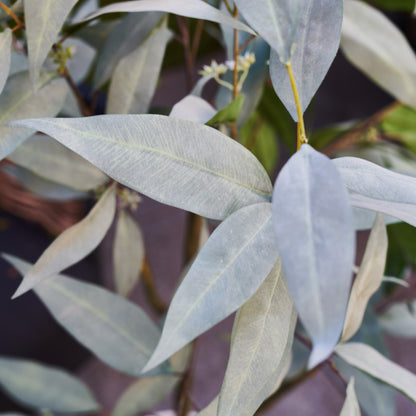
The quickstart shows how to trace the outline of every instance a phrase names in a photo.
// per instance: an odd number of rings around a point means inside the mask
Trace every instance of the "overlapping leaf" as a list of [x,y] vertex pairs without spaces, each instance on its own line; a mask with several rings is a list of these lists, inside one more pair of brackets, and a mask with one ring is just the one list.
[[80,222],[64,231],[44,252],[33,267],[26,273],[22,282],[13,297],[14,298],[21,295],[31,289],[43,280],[59,273],[80,260],[85,257],[97,247],[104,237],[110,226],[114,217],[116,204],[115,188],[113,184],[106,192],[86,217]]
[[96,412],[99,407],[88,388],[82,382],[66,372],[57,368],[40,364],[32,361],[8,357],[0,356],[0,386],[11,396],[23,404],[33,409],[39,410],[46,410],[63,413],[85,413]]
[[394,336],[406,338],[416,338],[416,302],[409,303],[411,304],[403,303],[395,303],[388,308],[380,317],[380,324],[383,330]]
[[[134,376],[139,375],[141,369],[149,358],[157,343],[160,333],[156,326],[138,306],[98,286],[60,275],[43,282],[35,288],[35,292],[59,324],[63,326],[70,334],[104,362],[118,370]],[[26,274],[30,268],[30,264],[13,256],[3,255],[22,275]]]
[[412,107],[416,107],[416,57],[411,47],[402,33],[384,14],[364,2],[353,0],[344,1],[345,10],[342,30],[341,47],[347,58],[357,67],[384,89],[400,101]]
[[348,193],[336,168],[330,160],[314,150],[308,145],[303,145],[300,150],[289,160],[280,173],[276,181],[273,197],[273,220],[277,234],[278,246],[289,289],[300,318],[313,342],[313,348],[308,366],[313,367],[326,358],[332,351],[337,343],[343,327],[351,281],[351,274],[355,252],[355,236],[352,211],[349,201]]
[[146,369],[152,368],[163,361],[196,337],[218,323],[244,304],[257,290],[272,268],[278,255],[271,219],[271,205],[266,203],[249,206],[239,210],[232,215],[217,228],[202,249],[182,282],[171,303],[165,322],[161,339]]
[[274,389],[280,375],[285,368],[285,364],[290,355],[296,321],[296,313],[288,291],[279,260],[255,295],[245,304],[237,314],[233,330],[230,356],[220,396],[217,416],[223,416],[230,415],[251,416]]
[[245,206],[269,200],[272,186],[266,171],[252,154],[237,143],[214,129],[191,122],[158,115],[112,115],[92,117],[81,119],[44,119],[20,121],[14,125],[37,129],[53,137],[94,164],[117,181],[135,190],[159,201],[214,219],[222,219],[236,210]]
[[11,60],[11,56],[12,36],[10,28],[6,28],[5,31],[0,33],[0,54],[1,58],[0,63],[0,95],[3,90],[5,84],[8,77],[10,68]]
[[361,414],[358,402],[355,391],[355,384],[353,376],[349,381],[346,394],[346,398],[343,407],[341,411],[340,416],[361,416]]
[[109,114],[138,114],[147,113],[156,88],[165,51],[167,44],[171,37],[171,33],[167,26],[166,18],[161,26],[155,29],[147,39],[137,48],[128,55],[121,59],[116,68],[112,77],[109,92],[106,112]]
[[5,124],[11,121],[29,117],[48,117],[55,116],[63,105],[68,91],[65,79],[53,79],[57,75],[43,73],[40,77],[37,86],[37,92],[33,91],[28,73],[19,73],[10,78],[0,97],[0,158],[2,159],[19,146],[25,140],[33,134],[33,130],[5,126]]
[[192,121],[202,124],[204,124],[210,120],[211,118],[215,116],[216,112],[215,108],[210,105],[207,101],[195,95],[192,94],[185,97],[174,105],[169,116],[175,118]]

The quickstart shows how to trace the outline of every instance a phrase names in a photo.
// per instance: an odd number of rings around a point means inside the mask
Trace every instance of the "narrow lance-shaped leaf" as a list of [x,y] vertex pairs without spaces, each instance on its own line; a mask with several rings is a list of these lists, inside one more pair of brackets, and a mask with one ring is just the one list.
[[140,228],[137,223],[125,210],[121,210],[118,215],[114,244],[113,260],[114,268],[114,276],[117,293],[123,296],[127,296],[139,279],[139,275],[145,254],[145,248],[142,234]]
[[[60,275],[43,282],[35,288],[35,292],[48,309],[57,322],[61,325],[77,340],[105,363],[118,370],[137,377],[141,369],[147,361],[155,347],[161,333],[156,326],[138,306],[98,286]],[[4,258],[9,262],[23,275],[27,273],[32,265],[13,256],[3,254]]]
[[28,48],[30,67],[30,74],[33,86],[36,86],[41,68],[52,46],[55,42],[57,37],[64,22],[72,8],[78,0],[57,0],[53,1],[47,0],[24,0],[25,23],[28,42]]
[[110,86],[106,112],[109,114],[138,114],[147,113],[156,88],[165,51],[167,44],[171,37],[171,32],[167,27],[167,21],[165,18],[162,25],[154,30],[149,37],[137,48],[119,62],[113,74]]
[[361,414],[358,402],[355,391],[355,387],[354,378],[352,377],[349,382],[348,384],[346,398],[343,407],[341,411],[340,416],[361,416]]
[[[401,219],[416,226],[416,178],[409,176],[393,172],[368,161],[359,158],[351,157],[342,157],[333,160],[336,166],[341,175],[344,182],[351,194],[351,203],[355,206],[382,213]],[[360,229],[370,228],[374,220],[375,214],[363,218],[355,225]]]
[[382,214],[378,214],[371,232],[360,268],[353,284],[347,310],[341,342],[345,342],[353,336],[359,328],[362,322],[367,305],[371,297],[381,285],[383,279],[387,253],[388,243],[387,231]]
[[166,317],[161,339],[146,369],[152,368],[163,361],[203,332],[209,329],[224,319],[245,303],[257,290],[272,268],[278,255],[276,243],[271,220],[271,205],[266,203],[249,206],[239,210],[233,214],[216,229],[198,255],[177,291],[172,301]]
[[344,3],[345,10],[342,30],[341,47],[347,58],[380,86],[400,101],[412,107],[416,107],[416,57],[411,47],[404,36],[384,14],[371,6],[361,1],[349,0]]
[[304,145],[284,166],[276,181],[273,197],[273,219],[277,236],[279,250],[289,289],[301,320],[313,342],[313,348],[309,363],[310,368],[317,365],[332,352],[342,332],[351,281],[351,276],[355,251],[355,235],[352,210],[349,201],[348,193],[337,170],[331,161],[308,145]]
[[12,34],[10,28],[5,28],[4,32],[0,33],[0,54],[1,58],[0,63],[0,95],[3,90],[5,84],[9,74],[11,58]]
[[159,115],[108,115],[78,119],[44,119],[20,121],[13,124],[39,130],[53,137],[88,160],[117,181],[137,191],[161,202],[191,211],[208,218],[221,219],[244,206],[269,200],[272,186],[269,178],[263,167],[253,155],[239,144],[214,129],[192,122]]
[[254,34],[254,32],[246,25],[213,7],[201,0],[186,0],[186,3],[182,0],[138,0],[132,1],[119,2],[115,4],[111,4],[100,9],[94,13],[88,16],[85,20],[90,20],[95,18],[104,14],[122,12],[135,12],[160,11],[197,19],[202,19],[228,25],[234,28]]
[[[291,46],[292,50],[291,65],[298,88],[302,110],[305,111],[326,75],[338,50],[341,34],[343,11],[343,0],[302,0],[301,15],[297,27],[293,26],[293,30],[296,34]],[[297,111],[290,79],[284,63],[277,51],[272,51],[270,58],[270,74],[274,89],[294,120],[298,120]],[[284,3],[300,3],[296,0],[273,0],[276,5],[276,12],[281,14],[283,19]],[[283,20],[283,25],[292,26],[294,22]],[[258,2],[252,4],[258,7]]]
[[100,408],[88,388],[82,382],[66,372],[60,369],[35,362],[26,360],[0,356],[0,386],[12,397],[21,403],[33,409],[40,410],[46,410],[64,413],[84,413],[95,412]]
[[336,349],[336,353],[349,364],[395,388],[411,399],[412,401],[416,402],[416,375],[395,363],[387,359],[376,350],[366,344],[349,342],[339,345]]
[[221,391],[217,416],[231,415],[248,416],[253,415],[261,404],[270,394],[274,389],[281,372],[285,369],[285,363],[290,355],[297,317],[286,284],[283,274],[280,259],[254,296],[241,308],[236,317],[232,336],[230,357]]
[[94,250],[103,239],[113,220],[116,206],[115,186],[113,184],[105,193],[86,217],[80,222],[69,228],[59,235],[49,247],[44,252],[33,267],[29,270],[13,297],[13,299],[28,291],[43,280],[59,273],[82,259]]
[[25,140],[35,132],[29,129],[12,127],[5,126],[5,124],[14,120],[30,117],[50,117],[55,116],[63,105],[68,91],[67,85],[65,79],[54,79],[57,74],[52,74],[42,73],[39,79],[37,92],[32,89],[28,72],[19,73],[10,78],[3,91],[0,97],[0,159],[5,157],[16,148]]
[[382,329],[392,335],[397,337],[410,338],[416,338],[416,302],[406,303],[393,303],[379,318]]

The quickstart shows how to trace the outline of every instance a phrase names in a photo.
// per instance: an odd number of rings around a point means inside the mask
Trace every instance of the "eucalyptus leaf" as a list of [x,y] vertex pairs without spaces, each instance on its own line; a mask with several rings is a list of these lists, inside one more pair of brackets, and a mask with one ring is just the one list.
[[113,74],[110,86],[106,112],[109,114],[138,114],[147,113],[156,88],[163,59],[167,44],[171,38],[172,33],[167,27],[167,20],[164,19],[162,25],[153,30],[149,37],[137,48],[129,54],[120,60]]
[[11,62],[11,55],[12,37],[12,33],[10,29],[6,27],[5,31],[0,33],[0,56],[2,57],[0,61],[0,95],[3,90],[5,84],[9,74]]
[[134,51],[149,35],[155,27],[163,18],[163,13],[153,12],[154,13],[134,14],[128,14],[117,24],[114,27],[105,39],[102,46],[99,49],[98,59],[96,65],[93,77],[93,86],[95,90],[100,88],[110,79],[113,72],[122,59]]
[[104,14],[120,12],[126,12],[130,13],[135,12],[158,11],[176,14],[182,16],[225,24],[239,30],[245,31],[254,34],[254,32],[246,25],[213,7],[202,0],[186,0],[186,3],[182,0],[136,0],[134,1],[126,1],[108,5],[102,8],[90,15],[84,20],[90,20],[95,18]]
[[339,345],[336,349],[336,354],[351,365],[379,380],[393,387],[408,397],[416,403],[416,375],[386,358],[370,346],[360,343],[354,343],[350,342]]
[[281,372],[285,369],[285,364],[290,356],[297,316],[285,282],[280,259],[276,264],[264,282],[254,296],[250,298],[237,314],[233,328],[230,357],[221,391],[217,416],[229,415],[250,416],[254,414],[263,401],[267,398],[274,389]]
[[217,412],[219,401],[219,396],[217,396],[210,402],[208,406],[203,409],[199,412],[198,412],[196,416],[217,416]]
[[357,398],[355,391],[355,384],[353,376],[349,381],[346,393],[346,398],[343,407],[341,411],[340,416],[361,416],[361,414]]
[[409,304],[401,302],[403,303],[394,303],[385,311],[379,317],[381,327],[385,331],[394,336],[404,338],[416,338],[416,302],[412,302]]
[[277,236],[279,250],[289,289],[301,321],[313,342],[313,348],[308,367],[313,367],[328,357],[337,343],[342,331],[348,301],[355,250],[355,235],[352,210],[350,205],[347,191],[337,170],[331,161],[308,145],[303,145],[298,153],[292,156],[280,173],[276,181],[273,197],[273,220]]
[[47,0],[24,0],[25,24],[28,44],[28,48],[30,68],[30,75],[34,90],[38,84],[39,74],[42,66],[64,23],[72,8],[78,0],[57,0],[53,1]]
[[[305,111],[326,75],[335,57],[339,47],[343,14],[343,0],[310,0],[302,2],[299,20],[292,23],[296,35],[290,46],[292,55],[290,61],[300,98],[302,111]],[[286,68],[285,61],[277,51],[272,51],[270,58],[270,75],[275,91],[295,121],[299,121],[292,87],[288,72]],[[282,13],[282,9],[286,4],[299,3],[299,0],[266,0],[276,4],[277,13]],[[282,22],[284,36],[289,36],[285,32],[290,30],[290,22]]]
[[27,56],[21,53],[15,52],[17,51],[12,50],[11,55],[11,60],[9,76],[11,76],[20,72],[27,72],[29,69],[29,65]]
[[[39,284],[35,289],[35,292],[59,324],[63,326],[72,336],[104,362],[117,370],[137,377],[156,346],[160,333],[157,327],[147,316],[141,308],[123,298],[95,285],[60,275]],[[31,268],[30,264],[13,256],[2,254],[4,258],[10,263],[23,275]]]
[[85,191],[94,189],[104,184],[109,178],[88,162],[55,140],[47,136],[39,134],[36,134],[18,147],[14,152],[8,155],[8,159],[21,166],[35,173],[41,177],[80,191]]
[[121,210],[118,215],[114,244],[113,261],[115,282],[117,293],[123,296],[127,296],[139,279],[140,272],[143,262],[145,254],[145,248],[142,233],[137,223],[125,210]]
[[115,187],[113,184],[104,194],[86,217],[82,221],[67,229],[57,237],[51,245],[46,249],[33,267],[26,273],[22,282],[13,296],[15,298],[30,290],[42,281],[61,272],[85,257],[97,247],[104,237],[112,222],[115,214],[116,202]]
[[42,73],[39,79],[36,93],[32,89],[28,73],[23,73],[19,73],[10,78],[3,91],[0,97],[0,159],[4,158],[21,144],[25,140],[35,132],[28,129],[4,126],[5,124],[14,120],[30,117],[48,117],[55,116],[63,105],[68,91],[65,79],[54,79],[57,74],[52,74]]
[[240,94],[237,98],[224,108],[217,112],[214,117],[213,117],[205,124],[212,126],[218,125],[222,123],[230,123],[237,122],[239,114],[240,114],[242,107],[244,103],[244,95]]
[[217,111],[205,100],[195,95],[192,94],[185,97],[174,105],[169,116],[175,118],[192,121],[197,123],[204,124],[214,117]]
[[88,413],[97,411],[99,407],[86,385],[71,375],[64,371],[55,367],[45,365],[32,361],[2,356],[0,356],[0,386],[12,397],[21,403],[33,409],[42,410],[46,410],[64,413]]
[[129,387],[121,396],[110,416],[134,416],[145,411],[149,411],[165,399],[180,381],[179,377],[171,375],[161,375],[156,377],[139,379],[129,386]]
[[191,211],[203,216],[214,219],[221,219],[244,206],[269,200],[272,187],[268,175],[256,158],[239,144],[214,129],[192,122],[159,115],[113,115],[74,119],[43,119],[19,121],[16,125],[37,129],[53,137],[94,164],[118,182],[161,202]]
[[402,33],[382,12],[361,1],[351,0],[344,2],[344,18],[342,30],[341,47],[347,58],[358,68],[377,83],[381,87],[400,101],[412,107],[416,107],[416,57],[411,47]]
[[353,284],[347,310],[341,342],[345,342],[353,336],[359,328],[362,322],[367,305],[371,297],[379,288],[383,280],[388,244],[387,230],[382,215],[378,213],[369,238],[361,265]]
[[198,336],[224,319],[245,303],[256,291],[265,279],[272,268],[278,255],[275,238],[271,221],[271,205],[266,203],[249,206],[241,209],[234,213],[215,230],[198,255],[174,296],[168,311],[163,330],[161,339],[146,369],[151,369]]

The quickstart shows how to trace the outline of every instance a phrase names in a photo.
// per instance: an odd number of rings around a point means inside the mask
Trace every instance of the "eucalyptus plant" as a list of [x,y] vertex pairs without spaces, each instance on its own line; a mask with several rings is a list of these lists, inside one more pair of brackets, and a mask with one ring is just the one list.
[[[416,56],[405,37],[379,8],[413,12],[414,0],[393,1],[325,0],[161,0],[99,1],[1,0],[0,5],[0,154],[14,163],[11,172],[33,192],[62,199],[96,197],[95,205],[83,220],[62,232],[33,265],[5,252],[2,256],[24,276],[13,298],[33,290],[59,324],[104,363],[137,379],[114,405],[112,416],[127,416],[149,411],[174,389],[193,371],[192,351],[199,336],[235,312],[229,359],[219,395],[204,409],[194,409],[187,392],[181,391],[177,412],[185,416],[192,409],[202,416],[249,416],[261,413],[263,402],[279,396],[293,379],[303,380],[314,368],[328,366],[345,386],[345,403],[340,414],[395,415],[394,397],[389,387],[398,390],[416,403],[416,376],[384,355],[382,332],[402,337],[416,337],[415,299],[392,303],[385,282],[405,292],[407,271],[416,265],[412,237],[405,243],[406,261],[397,276],[385,276],[389,239],[397,246],[396,226],[411,236],[416,225]],[[141,307],[126,298],[143,274],[152,281],[141,230],[131,214],[140,204],[140,194],[189,212],[190,234],[183,276],[167,310],[158,303],[157,293],[149,299],[163,320],[156,324]],[[307,131],[303,116],[329,69],[340,47],[349,61],[395,98],[396,102],[367,119],[318,132]],[[36,411],[71,413],[99,412],[99,405],[83,382],[61,370],[14,357],[0,357],[0,386],[19,402]],[[88,256],[102,241],[115,220],[114,261],[115,292],[63,275],[64,270]],[[183,46],[189,93],[164,115],[154,113],[151,105],[162,67],[178,42]],[[227,59],[202,66],[196,83],[195,76],[200,39],[220,38]],[[95,95],[106,93],[105,115],[98,115],[78,87],[89,84]],[[277,163],[276,136],[280,137],[291,154],[273,182],[271,178]],[[362,262],[355,265],[357,230],[370,230]],[[208,103],[203,94],[206,83],[219,86],[215,100]],[[377,342],[364,334],[371,323],[379,329]],[[379,299],[387,300],[387,308],[377,310]]]

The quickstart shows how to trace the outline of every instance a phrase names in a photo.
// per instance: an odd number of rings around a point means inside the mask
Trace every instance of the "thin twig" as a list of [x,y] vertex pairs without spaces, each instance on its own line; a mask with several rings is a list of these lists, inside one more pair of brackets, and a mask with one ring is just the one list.
[[67,82],[74,94],[77,100],[80,109],[83,116],[87,117],[93,115],[92,111],[86,103],[80,91],[73,80],[66,66],[65,66],[61,72],[61,75],[65,78]]
[[156,288],[153,272],[149,261],[147,257],[145,257],[142,268],[141,272],[146,292],[152,306],[156,311],[158,313],[162,315],[166,313],[167,309],[167,306],[164,301],[160,296]]
[[196,26],[191,50],[192,61],[194,65],[196,60],[198,51],[200,44],[203,29],[204,23],[205,22],[203,19],[199,19]]
[[13,18],[14,22],[15,21],[19,28],[24,26],[24,25],[13,11],[13,10],[4,4],[0,1],[0,8],[2,8],[9,16]]
[[229,0],[223,0],[226,7],[228,11],[232,16],[234,13],[228,1]]
[[241,55],[243,51],[244,51],[251,41],[255,39],[258,36],[256,35],[251,35],[241,46],[238,50],[238,55]]
[[178,16],[176,18],[178,23],[179,29],[181,33],[182,39],[181,37],[181,42],[183,46],[187,78],[186,76],[187,82],[187,86],[188,90],[191,90],[194,84],[194,66],[191,49],[190,40],[189,24],[189,20],[190,19]]

